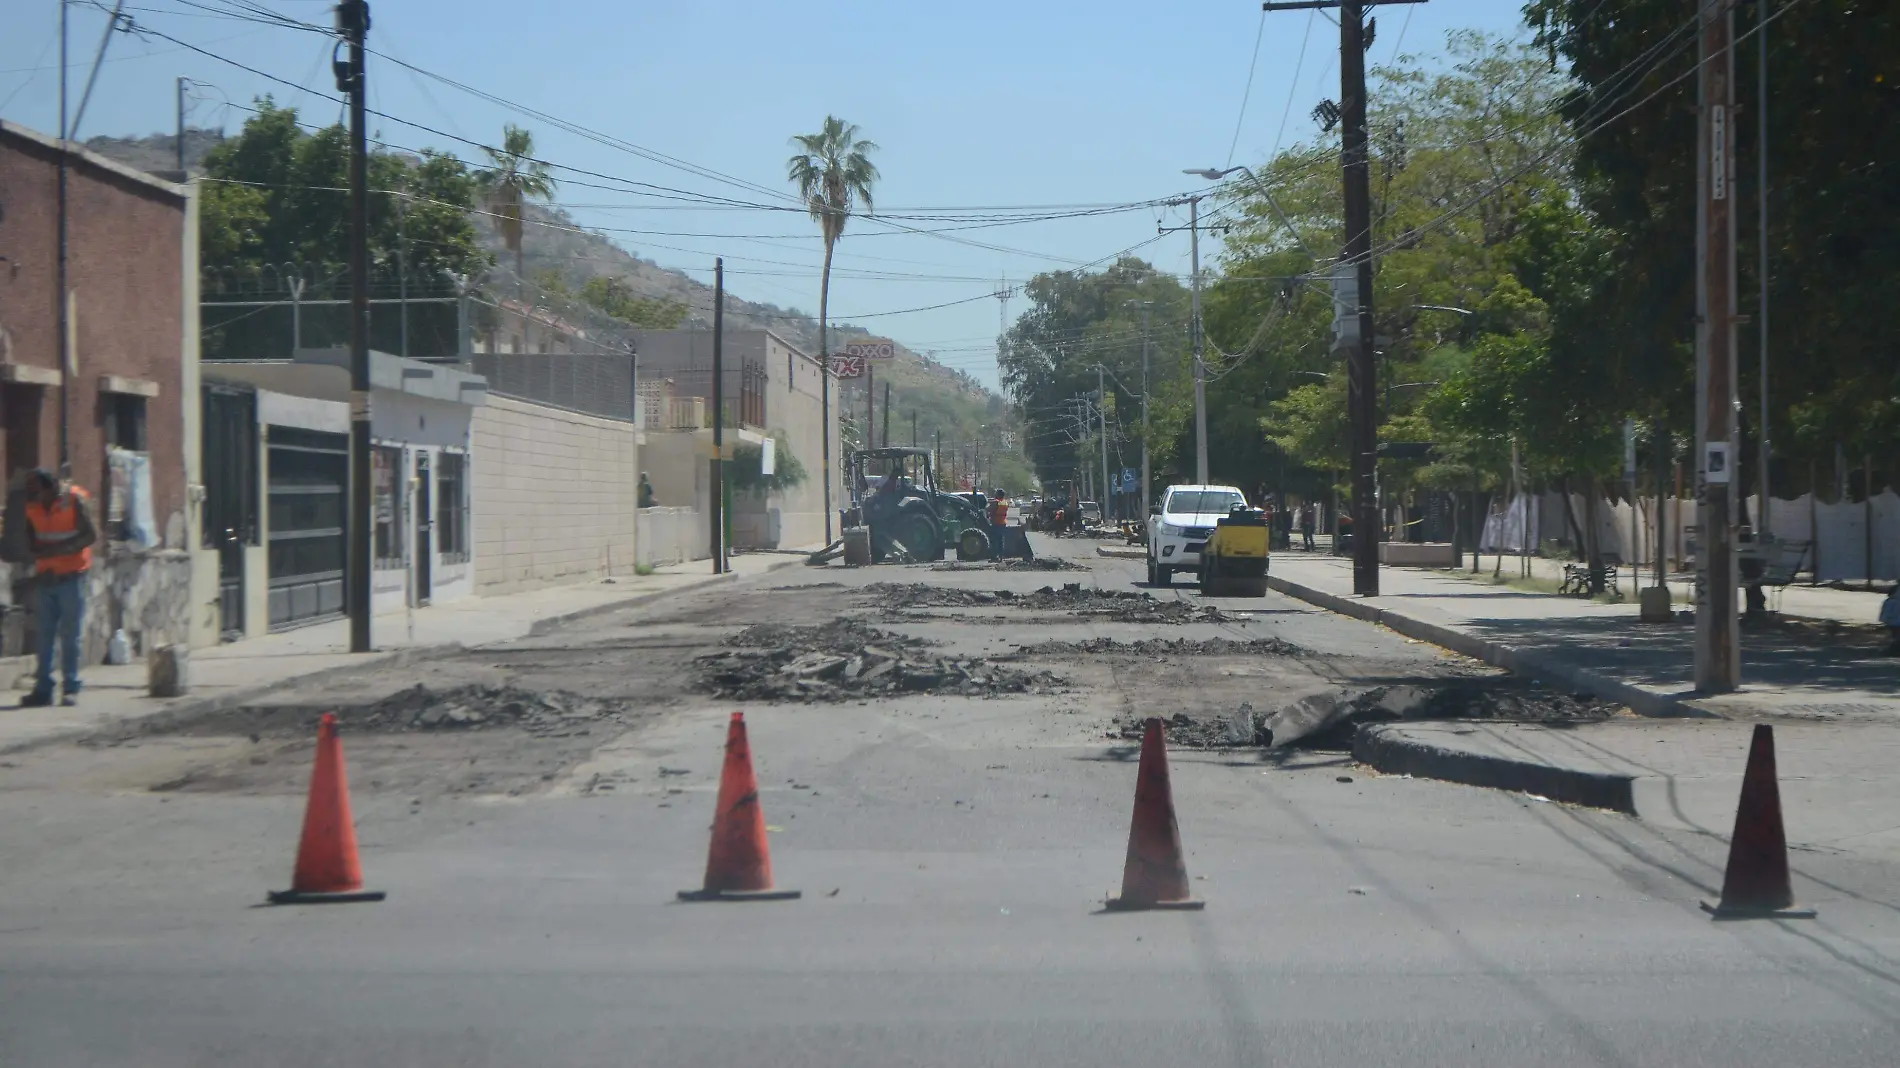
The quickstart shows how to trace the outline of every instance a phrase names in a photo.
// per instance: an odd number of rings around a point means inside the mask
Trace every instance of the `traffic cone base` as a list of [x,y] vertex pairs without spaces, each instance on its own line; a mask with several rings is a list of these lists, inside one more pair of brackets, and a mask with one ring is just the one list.
[[1199,910],[1206,903],[1189,895],[1183,853],[1172,798],[1162,722],[1150,717],[1145,725],[1121,896],[1105,902],[1106,911],[1173,910]]
[[1753,731],[1720,898],[1717,902],[1702,901],[1700,906],[1716,920],[1815,918],[1815,910],[1797,905],[1793,897],[1778,787],[1773,729],[1769,724],[1757,724]]
[[334,713],[325,713],[320,719],[316,754],[291,889],[267,893],[267,903],[274,905],[372,902],[385,900],[385,892],[364,890],[348,793],[346,768]]
[[678,891],[678,900],[694,902],[718,901],[733,902],[784,900],[800,899],[803,891],[777,889],[758,891],[748,891],[701,889],[702,890]]
[[1104,909],[1113,912],[1163,910],[1201,910],[1205,908],[1205,900],[1192,898],[1176,900],[1148,902],[1140,901],[1131,901],[1125,898],[1111,898],[1104,902]]
[[1795,905],[1779,908],[1752,908],[1733,906],[1725,906],[1720,903],[1703,900],[1699,906],[1715,920],[1768,919],[1781,919],[1814,918],[1818,915],[1815,909]]
[[364,891],[330,893],[286,890],[268,892],[268,903],[275,905],[304,904],[321,904],[384,901],[387,895],[385,891]]
[[703,888],[678,892],[678,900],[690,902],[737,902],[799,899],[801,892],[774,887],[765,826],[743,713],[735,712],[731,715]]

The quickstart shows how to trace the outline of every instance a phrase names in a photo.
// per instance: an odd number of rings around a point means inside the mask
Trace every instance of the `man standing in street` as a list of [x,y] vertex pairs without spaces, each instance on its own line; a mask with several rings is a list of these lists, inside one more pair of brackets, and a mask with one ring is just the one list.
[[1316,525],[1316,518],[1314,506],[1311,502],[1304,502],[1299,511],[1299,524],[1302,536],[1304,550],[1311,552],[1315,547],[1314,537]]
[[1007,521],[1009,506],[1007,496],[1001,489],[993,491],[988,508],[988,513],[993,559],[1002,560],[1007,554],[1008,528]]
[[82,685],[79,678],[86,582],[96,535],[88,493],[78,486],[65,483],[51,472],[41,468],[28,476],[29,499],[24,510],[28,546],[35,569],[37,593],[38,664],[35,689],[19,702],[26,708],[52,704],[54,655],[58,643],[63,686],[62,705],[75,705]]

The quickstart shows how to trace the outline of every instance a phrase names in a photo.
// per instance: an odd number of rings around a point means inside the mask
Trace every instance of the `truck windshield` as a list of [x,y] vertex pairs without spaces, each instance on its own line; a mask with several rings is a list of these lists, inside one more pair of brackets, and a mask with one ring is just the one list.
[[1184,514],[1226,514],[1236,507],[1244,507],[1245,501],[1239,493],[1231,491],[1180,491],[1169,496],[1165,510],[1169,513]]

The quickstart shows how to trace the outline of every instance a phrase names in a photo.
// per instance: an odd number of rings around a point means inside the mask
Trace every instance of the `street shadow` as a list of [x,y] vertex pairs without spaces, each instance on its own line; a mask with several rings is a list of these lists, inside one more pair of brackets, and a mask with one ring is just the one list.
[[[1683,691],[1693,686],[1694,630],[1681,624],[1638,628],[1627,616],[1559,618],[1484,618],[1471,620],[1466,626],[1477,636],[1524,651],[1556,654],[1575,666],[1612,675],[1646,687]],[[1782,629],[1745,630],[1741,636],[1743,684],[1813,692],[1844,688],[1900,697],[1900,673],[1892,659],[1869,656],[1859,648],[1818,645]]]

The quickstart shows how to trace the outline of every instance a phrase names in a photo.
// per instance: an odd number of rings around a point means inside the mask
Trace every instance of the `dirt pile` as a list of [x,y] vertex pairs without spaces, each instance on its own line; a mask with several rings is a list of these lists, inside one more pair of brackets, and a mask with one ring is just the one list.
[[1230,617],[1217,608],[1177,599],[1159,599],[1145,592],[1109,590],[1085,587],[1078,583],[1068,583],[1059,588],[1046,586],[1027,594],[1006,590],[986,591],[921,584],[875,583],[864,588],[886,612],[935,607],[1011,607],[1034,611],[1061,611],[1119,622],[1169,624],[1228,621]]
[[1052,557],[1039,557],[1027,560],[1013,558],[1000,561],[947,562],[930,566],[932,571],[962,571],[985,570],[1029,572],[1088,571],[1087,567],[1070,560]]
[[[1281,745],[1346,751],[1359,724],[1411,720],[1476,720],[1557,724],[1601,721],[1615,715],[1618,705],[1589,696],[1548,689],[1513,675],[1378,687],[1355,693],[1313,694],[1278,709],[1256,711],[1251,703],[1241,702],[1237,708],[1194,714],[1180,711],[1165,721],[1169,743],[1192,748],[1259,746]],[[1144,720],[1127,716],[1111,724],[1109,737],[1139,740]],[[1051,643],[1023,651],[1075,645],[1083,651],[1097,642]]]
[[1156,638],[1130,642],[1107,638],[1092,638],[1079,641],[1052,641],[1021,647],[1015,656],[1028,657],[1085,654],[1154,657],[1177,656],[1285,656],[1300,653],[1299,647],[1276,637],[1241,640],[1221,638],[1204,640]]
[[1062,685],[1063,680],[1048,672],[1026,673],[978,658],[959,659],[930,656],[927,641],[877,630],[851,618],[816,626],[756,625],[727,640],[732,649],[696,657],[700,689],[717,697],[747,700],[820,702],[899,693],[926,693],[989,697],[1012,693],[1043,693]]
[[[1250,703],[1242,702],[1232,711],[1195,717],[1180,712],[1162,721],[1168,745],[1196,749],[1271,746],[1273,738],[1266,716],[1255,711]],[[1144,736],[1145,720],[1135,719],[1119,723],[1109,732],[1111,737],[1138,741]]]
[[557,737],[591,733],[593,725],[622,722],[622,705],[559,691],[532,692],[509,686],[469,685],[439,692],[419,684],[370,705],[339,714],[346,726],[361,730],[402,731],[431,731],[513,727],[533,735]]

